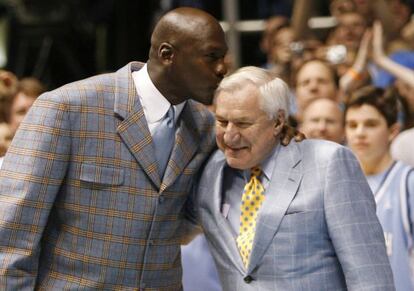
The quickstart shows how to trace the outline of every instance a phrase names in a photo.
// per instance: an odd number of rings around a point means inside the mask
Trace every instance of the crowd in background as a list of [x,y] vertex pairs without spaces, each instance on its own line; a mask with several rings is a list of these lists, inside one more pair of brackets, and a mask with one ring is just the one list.
[[[310,138],[322,138],[345,144],[345,126],[343,112],[344,106],[350,97],[361,88],[371,85],[391,92],[391,96],[397,100],[399,131],[408,130],[414,126],[414,20],[410,20],[412,13],[409,1],[397,0],[359,1],[347,0],[332,0],[330,6],[331,15],[335,17],[336,24],[322,39],[316,30],[309,29],[308,21],[312,14],[313,1],[295,0],[291,19],[277,15],[268,19],[260,46],[267,56],[267,61],[263,66],[273,71],[290,85],[294,105],[291,114],[291,123],[299,128]],[[392,151],[399,158],[409,163],[413,162],[410,154],[401,154],[394,145]],[[399,141],[398,147],[405,147]]]
[[[261,42],[256,44],[266,56],[264,67],[272,71],[290,85],[293,105],[290,122],[309,138],[325,139],[349,146],[359,160],[377,201],[379,218],[384,228],[387,243],[391,239],[387,234],[394,235],[394,243],[387,245],[392,265],[409,266],[407,251],[411,248],[412,226],[414,211],[409,209],[414,199],[408,196],[410,189],[403,186],[411,170],[399,161],[414,167],[414,151],[410,148],[414,138],[414,23],[410,1],[398,0],[331,0],[330,5],[330,14],[335,17],[336,25],[322,35],[308,26],[308,21],[312,15],[313,0],[295,0],[292,16],[274,15],[267,20]],[[34,101],[46,89],[40,81],[32,77],[18,79],[13,72],[2,70],[0,74],[0,156],[4,155],[20,123]],[[398,215],[388,216],[387,203],[396,203],[395,207],[401,210]],[[404,275],[410,269],[401,267],[399,272],[402,284],[408,284]],[[402,193],[396,201],[391,197],[391,193]]]

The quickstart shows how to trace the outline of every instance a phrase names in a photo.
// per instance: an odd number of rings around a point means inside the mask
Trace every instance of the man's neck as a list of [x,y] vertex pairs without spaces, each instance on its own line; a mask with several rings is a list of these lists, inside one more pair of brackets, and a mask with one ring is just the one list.
[[363,171],[366,176],[378,174],[384,171],[388,168],[390,167],[393,162],[393,160],[390,154],[388,153],[379,159],[377,159],[369,161],[365,161],[361,162]]

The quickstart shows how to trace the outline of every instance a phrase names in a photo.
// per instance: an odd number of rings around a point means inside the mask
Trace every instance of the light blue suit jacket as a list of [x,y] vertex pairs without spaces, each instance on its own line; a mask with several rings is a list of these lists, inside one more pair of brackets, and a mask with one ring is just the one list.
[[261,290],[394,290],[392,274],[385,249],[383,234],[375,212],[375,202],[358,162],[349,150],[342,146],[326,141],[306,140],[300,143],[291,142],[287,147],[282,147],[276,159],[275,166],[269,187],[266,191],[266,197],[259,214],[250,263],[246,269],[242,262],[235,241],[235,235],[229,223],[221,212],[223,169],[226,164],[223,153],[218,151],[211,157],[204,171],[198,187],[198,196],[196,204],[199,218],[212,250],[224,291]]

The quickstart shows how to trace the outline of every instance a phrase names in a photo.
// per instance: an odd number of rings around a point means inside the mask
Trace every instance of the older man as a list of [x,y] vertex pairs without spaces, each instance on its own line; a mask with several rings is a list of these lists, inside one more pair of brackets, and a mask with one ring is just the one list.
[[298,143],[292,142],[286,147],[280,146],[280,133],[288,111],[288,89],[284,82],[272,76],[265,70],[253,67],[245,67],[223,80],[216,94],[216,139],[220,150],[214,153],[206,165],[198,187],[198,198],[195,208],[212,250],[224,290],[394,290],[393,279],[386,253],[382,230],[375,213],[375,202],[357,161],[350,151],[343,146],[325,141],[309,140]]

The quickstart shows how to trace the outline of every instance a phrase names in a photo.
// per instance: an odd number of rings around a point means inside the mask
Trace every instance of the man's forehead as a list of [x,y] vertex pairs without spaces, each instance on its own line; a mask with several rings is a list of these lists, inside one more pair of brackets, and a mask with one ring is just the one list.
[[216,51],[225,54],[228,52],[228,48],[226,43],[223,39],[223,41],[211,40],[204,41],[200,40],[200,45],[201,49],[211,51]]

